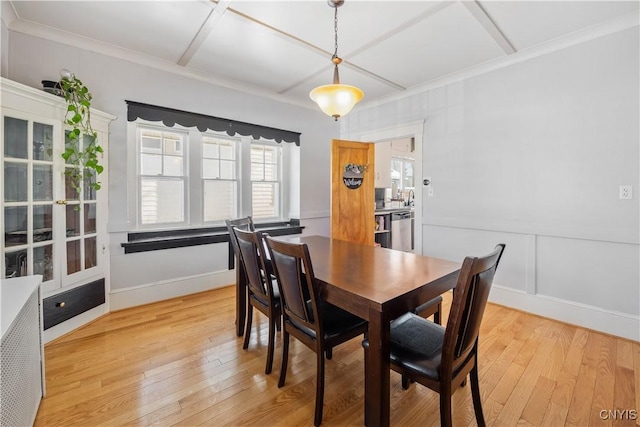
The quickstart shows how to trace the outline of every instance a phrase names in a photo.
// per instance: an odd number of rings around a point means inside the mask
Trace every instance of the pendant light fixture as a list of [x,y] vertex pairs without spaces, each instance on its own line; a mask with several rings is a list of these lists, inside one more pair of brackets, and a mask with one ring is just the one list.
[[346,85],[340,83],[338,65],[343,61],[338,55],[338,7],[343,6],[344,0],[327,0],[329,6],[335,8],[334,20],[335,50],[332,59],[334,66],[334,71],[333,84],[320,86],[313,89],[310,93],[310,98],[317,103],[321,110],[326,114],[333,117],[336,122],[339,117],[343,116],[350,112],[353,107],[363,98],[364,94],[362,90],[354,86]]

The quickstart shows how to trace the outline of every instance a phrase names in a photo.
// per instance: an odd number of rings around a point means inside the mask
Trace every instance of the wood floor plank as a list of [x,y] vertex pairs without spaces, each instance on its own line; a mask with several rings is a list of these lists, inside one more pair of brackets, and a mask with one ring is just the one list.
[[522,418],[531,424],[535,426],[541,425],[547,408],[551,399],[552,392],[555,387],[555,381],[551,380],[544,376],[539,376],[534,389],[522,413]]
[[583,363],[580,368],[576,381],[575,389],[567,416],[567,424],[577,426],[584,426],[588,425],[590,419],[596,376],[597,369],[589,364]]
[[635,387],[633,371],[623,366],[617,365],[615,375],[614,408],[622,411],[619,418],[614,421],[616,426],[631,426],[635,425],[635,419],[629,415],[629,411],[638,410],[638,408],[634,407],[635,401],[634,397],[636,392]]
[[624,368],[632,370],[634,369],[633,350],[633,345],[630,341],[619,339],[617,342],[616,362],[618,366],[624,367]]
[[595,383],[590,420],[590,425],[598,425],[609,426],[613,425],[613,421],[609,419],[602,420],[601,411],[614,408],[614,400],[615,378],[617,345],[616,344],[618,340],[613,337],[605,336],[602,343]]
[[[235,337],[235,288],[228,287],[111,313],[45,346],[47,393],[40,406],[34,426],[178,426],[211,425],[307,426],[312,424],[315,398],[315,354],[292,338],[287,383],[282,389],[277,386],[282,351],[281,334],[277,334],[273,373],[264,375],[268,329],[265,316],[256,312],[249,349],[242,350],[242,337]],[[480,329],[479,366],[480,389],[486,421],[489,426],[638,425],[630,416],[616,421],[599,419],[598,408],[628,410],[640,407],[640,344],[557,322],[489,303]],[[363,424],[363,349],[358,338],[335,349],[333,359],[327,362],[324,426],[355,426]],[[439,395],[417,383],[403,391],[398,373],[391,373],[391,424],[398,426],[439,426]],[[469,385],[456,391],[452,399],[454,426],[476,426]],[[444,295],[444,319],[450,307],[451,294]]]
[[565,423],[568,411],[568,407],[560,405],[552,401],[551,401],[546,409],[544,417],[541,424],[542,427],[556,427],[565,425]]

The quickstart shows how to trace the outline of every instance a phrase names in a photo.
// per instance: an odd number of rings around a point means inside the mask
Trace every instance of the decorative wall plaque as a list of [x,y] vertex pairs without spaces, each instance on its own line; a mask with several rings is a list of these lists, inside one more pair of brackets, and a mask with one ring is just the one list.
[[363,180],[363,175],[367,168],[367,165],[353,164],[349,164],[345,165],[343,173],[343,182],[347,188],[351,189],[355,189],[359,188],[362,184]]

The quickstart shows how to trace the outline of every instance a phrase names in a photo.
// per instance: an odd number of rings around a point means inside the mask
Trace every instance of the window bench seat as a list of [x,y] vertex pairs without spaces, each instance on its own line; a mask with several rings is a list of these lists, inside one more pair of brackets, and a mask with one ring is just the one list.
[[[218,243],[226,243],[230,245],[229,235],[226,226],[214,227],[159,231],[138,232],[128,233],[128,241],[121,244],[126,254],[150,251],[176,248]],[[260,223],[255,224],[256,230],[267,233],[272,236],[276,236],[297,234],[301,234],[304,227],[300,225],[299,219],[292,219],[286,222]],[[229,255],[229,269],[234,269],[234,258],[233,251],[230,246]]]

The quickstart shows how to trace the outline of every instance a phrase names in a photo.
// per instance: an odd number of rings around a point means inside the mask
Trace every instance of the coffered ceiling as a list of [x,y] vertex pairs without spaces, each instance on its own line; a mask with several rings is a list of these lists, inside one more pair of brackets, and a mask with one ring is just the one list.
[[[304,1],[185,0],[181,1],[2,1],[2,18],[10,31],[31,34],[225,86],[313,108],[307,94],[314,87],[332,82],[332,66],[330,59],[334,49],[333,12],[325,0]],[[400,1],[348,0],[338,9],[339,55],[345,60],[340,69],[342,83],[359,86],[365,93],[363,104],[395,96],[471,70],[496,64],[570,38],[587,37],[590,33],[612,31],[637,24],[639,1]]]

